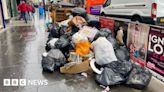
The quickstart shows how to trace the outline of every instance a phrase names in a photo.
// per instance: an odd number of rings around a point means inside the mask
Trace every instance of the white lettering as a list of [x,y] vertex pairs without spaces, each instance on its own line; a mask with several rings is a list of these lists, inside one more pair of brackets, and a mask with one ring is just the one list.
[[[153,50],[154,48],[154,52],[160,55],[163,54],[163,47],[159,44],[155,44]],[[161,49],[158,51],[157,48]]]
[[159,55],[160,55],[164,54],[163,50],[164,52],[164,46],[163,48],[164,42],[164,38],[158,37],[155,35],[149,35],[149,39],[148,48],[149,51],[154,52]]
[[26,79],[20,79],[19,81],[19,85],[22,86],[26,86]]
[[18,84],[18,79],[12,79],[11,82],[12,80],[11,85],[14,86],[18,86],[19,82]]

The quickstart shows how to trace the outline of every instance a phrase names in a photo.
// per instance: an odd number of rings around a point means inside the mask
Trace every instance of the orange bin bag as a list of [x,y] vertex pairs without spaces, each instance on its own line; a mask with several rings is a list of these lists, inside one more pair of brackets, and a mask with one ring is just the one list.
[[76,44],[76,48],[75,49],[77,54],[79,54],[81,56],[85,56],[89,54],[90,53],[90,49],[91,43],[88,41],[82,41],[77,43]]

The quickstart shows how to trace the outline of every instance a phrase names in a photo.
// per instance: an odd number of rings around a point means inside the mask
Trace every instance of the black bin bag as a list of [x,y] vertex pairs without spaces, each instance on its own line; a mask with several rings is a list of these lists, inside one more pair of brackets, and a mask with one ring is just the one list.
[[47,56],[45,57],[43,57],[42,61],[42,65],[43,71],[53,72],[54,70],[58,69],[65,64],[66,64],[66,59],[61,51],[57,49],[53,49],[49,51]]
[[43,71],[52,72],[54,71],[54,67],[55,65],[54,60],[50,57],[43,57],[42,59],[42,63],[41,61],[42,65]]
[[55,45],[56,49],[60,49],[66,58],[68,56],[69,50],[71,50],[73,47],[71,41],[72,35],[69,33],[62,35],[59,39],[59,40],[55,42]]
[[124,84],[126,81],[128,77],[132,70],[133,66],[132,67],[132,62],[130,61],[114,61],[110,63],[103,66],[101,67],[105,67],[103,72],[101,73],[103,74],[97,75],[96,76],[96,81],[100,84],[106,86],[112,86],[120,84]]
[[126,79],[127,79],[131,71],[133,66],[132,65],[131,61],[115,61],[109,64],[105,65],[105,67],[111,68],[114,72],[119,74]]
[[130,74],[128,79],[127,80],[125,84],[126,86],[131,87],[133,88],[142,90],[146,87],[147,87],[150,82],[152,75],[148,69],[144,68],[141,67],[141,66],[134,64],[133,63],[133,68]]
[[58,27],[53,27],[50,31],[49,35],[48,36],[49,39],[56,38],[60,38],[60,36],[64,34],[67,28],[66,26],[59,26],[61,27],[56,26]]
[[47,40],[45,47],[46,52],[50,51],[52,49],[51,46],[49,46],[48,42],[53,38],[51,38]]
[[75,17],[76,16],[80,16],[84,18],[86,21],[87,19],[87,13],[85,9],[83,8],[75,7],[77,8],[73,8],[71,11],[73,16]]
[[126,47],[121,47],[117,49],[115,49],[115,54],[118,60],[119,59],[121,61],[125,61],[123,60],[129,61],[130,57],[130,54]]
[[65,64],[66,64],[66,59],[62,52],[58,49],[53,49],[48,52],[48,57],[49,57],[53,58],[54,62],[55,66],[54,64],[54,69],[58,69],[59,68]]
[[61,36],[60,35],[59,41],[58,39],[55,43],[55,47],[58,49],[60,49],[64,48],[69,45],[71,37],[69,34],[65,34]]
[[112,35],[112,31],[110,29],[106,28],[101,28],[100,30],[100,34],[103,36],[107,37],[111,37]]
[[101,85],[108,86],[112,86],[120,84],[124,81],[124,78],[118,73],[114,72],[111,68],[105,67],[102,73],[101,74],[97,74],[95,77],[96,82]]
[[119,46],[116,39],[112,36],[108,36],[110,37],[107,37],[107,40],[112,43],[114,49],[120,48],[119,47]]
[[95,36],[93,41],[97,40],[99,37],[106,37],[107,38],[112,36],[112,31],[110,29],[106,28],[101,28],[99,32],[97,32],[97,34]]
[[60,28],[58,25],[53,25],[53,26],[50,30],[48,37],[48,39],[57,38],[61,37],[60,36],[59,32]]
[[100,29],[100,22],[97,20],[92,20],[88,21],[88,26],[98,28],[96,29]]

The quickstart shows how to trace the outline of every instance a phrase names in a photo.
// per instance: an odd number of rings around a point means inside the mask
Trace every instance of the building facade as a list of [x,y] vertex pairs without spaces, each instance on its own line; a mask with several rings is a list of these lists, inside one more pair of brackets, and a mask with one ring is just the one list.
[[7,0],[1,0],[3,9],[4,18],[5,20],[9,20],[10,18],[9,14],[9,10],[7,6]]
[[4,19],[3,10],[2,1],[0,0],[0,30],[5,27],[4,23]]
[[[3,20],[1,8],[0,10],[0,29],[3,28]],[[1,6],[1,5],[0,4],[0,6]]]

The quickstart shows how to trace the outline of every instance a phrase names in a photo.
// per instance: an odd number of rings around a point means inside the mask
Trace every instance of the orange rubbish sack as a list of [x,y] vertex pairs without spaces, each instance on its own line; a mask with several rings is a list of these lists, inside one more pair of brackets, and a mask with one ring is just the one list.
[[76,53],[80,55],[81,56],[85,56],[89,54],[90,53],[90,49],[91,43],[88,41],[82,41],[77,43],[76,44],[76,48],[75,46]]

